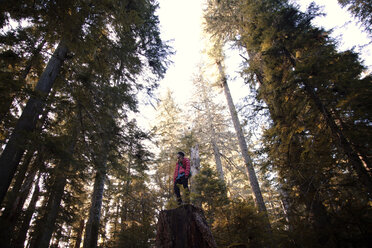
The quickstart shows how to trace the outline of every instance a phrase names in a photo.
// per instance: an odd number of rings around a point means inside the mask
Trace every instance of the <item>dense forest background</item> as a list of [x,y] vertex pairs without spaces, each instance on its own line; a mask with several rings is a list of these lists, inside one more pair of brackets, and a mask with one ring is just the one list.
[[[199,147],[200,171],[191,177],[191,201],[202,208],[219,247],[358,247],[369,247],[372,242],[372,173],[371,154],[372,74],[363,64],[358,53],[352,50],[337,51],[337,41],[330,36],[332,31],[314,26],[312,20],[322,14],[314,3],[304,12],[287,0],[206,0],[203,12],[203,26],[208,42],[205,47],[205,58],[195,69],[192,85],[194,90],[186,107],[179,105],[171,91],[161,96],[153,95],[160,81],[165,75],[175,51],[161,37],[157,13],[158,3],[153,0],[105,0],[99,1],[77,0],[17,0],[0,2],[0,104],[0,205],[0,247],[153,247],[158,211],[176,207],[173,191],[173,173],[177,152],[183,150],[189,158],[191,148]],[[230,93],[226,54],[231,49],[238,49],[243,60],[239,75],[249,87],[250,93],[236,106]],[[372,10],[370,0],[338,0],[360,23],[361,27],[371,38]],[[145,130],[135,118],[142,97],[159,99],[151,128]]]

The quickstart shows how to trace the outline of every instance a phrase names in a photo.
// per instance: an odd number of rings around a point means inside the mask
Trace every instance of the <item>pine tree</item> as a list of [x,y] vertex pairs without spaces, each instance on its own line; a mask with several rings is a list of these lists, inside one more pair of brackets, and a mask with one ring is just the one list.
[[[232,198],[237,197],[249,198],[252,194],[251,190],[246,185],[248,179],[243,165],[245,163],[241,157],[236,135],[231,127],[233,126],[230,115],[225,105],[218,102],[224,99],[219,95],[221,88],[216,83],[212,83],[215,79],[210,77],[208,74],[209,67],[205,64],[201,64],[196,75],[193,80],[194,87],[195,87],[192,99],[190,102],[191,108],[187,114],[187,118],[191,124],[191,131],[194,135],[200,150],[200,161],[206,161],[219,172],[223,168],[223,179],[228,187],[229,194]],[[214,156],[214,162],[210,159]],[[217,164],[221,163],[221,167]]]
[[[321,92],[315,93],[314,89],[318,87],[312,84],[316,82],[320,83],[324,81],[324,74],[315,73],[314,68],[310,67],[305,67],[309,71],[302,71],[301,63],[297,64],[301,56],[308,58],[325,58],[328,64],[336,62],[331,62],[333,56],[341,56],[335,53],[334,46],[330,42],[326,44],[328,37],[324,30],[314,28],[310,26],[310,21],[316,14],[315,6],[311,6],[308,14],[299,12],[293,7],[285,3],[277,3],[266,1],[261,4],[255,4],[241,3],[234,8],[235,16],[245,16],[236,23],[230,22],[235,28],[229,27],[233,32],[225,31],[230,32],[221,35],[235,35],[234,31],[242,34],[239,44],[245,48],[250,56],[250,72],[256,73],[258,81],[265,84],[264,80],[275,80],[281,77],[289,78],[290,74],[275,74],[273,69],[278,63],[282,63],[282,71],[289,72],[290,68],[297,68],[299,78],[295,80],[297,84],[303,84],[302,88],[306,93],[323,117],[331,131],[335,141],[342,153],[347,156],[358,175],[368,188],[370,188],[370,176],[363,164],[370,168],[369,163],[367,158],[361,152],[359,158],[358,153],[352,145],[348,138],[344,135],[344,131],[337,126],[335,118],[332,114],[337,109],[326,109],[326,104],[322,102],[320,96]],[[269,23],[275,23],[276,28],[275,32],[262,32],[264,25],[272,25]],[[290,28],[297,30],[296,36],[289,35]],[[245,32],[250,29],[256,32],[251,35],[247,36]],[[271,56],[276,56],[278,53],[282,54],[274,60],[267,60]],[[318,75],[319,80],[306,78],[305,75],[312,77]],[[257,27],[252,25],[254,18],[261,27]],[[355,80],[356,74],[349,74],[350,80]],[[264,11],[262,16],[256,16],[257,11]],[[274,40],[278,41],[270,46],[270,40]],[[210,19],[211,27],[215,27],[212,19]],[[261,37],[253,40],[253,34]],[[330,89],[322,87],[322,93]],[[273,15],[269,10],[276,11],[277,15]],[[303,48],[304,44],[311,45],[311,50],[310,47]],[[302,65],[305,65],[308,60],[303,60]],[[328,73],[326,77],[330,78],[332,74]],[[222,4],[220,9],[227,8]],[[309,30],[306,34],[303,30]],[[247,19],[249,16],[253,20]],[[292,19],[292,23],[287,21]],[[298,44],[302,44],[300,48]]]
[[[224,173],[221,158],[219,144],[219,138],[217,133],[220,123],[216,120],[218,115],[217,110],[218,112],[220,106],[217,106],[213,101],[215,95],[213,95],[211,87],[204,79],[202,75],[199,75],[193,80],[196,90],[194,101],[192,104],[195,110],[192,114],[198,113],[195,117],[195,122],[197,126],[193,128],[200,132],[200,135],[206,133],[208,137],[201,136],[197,135],[201,138],[199,139],[208,139],[213,151],[213,153],[215,160],[216,168],[219,174],[220,179],[224,181]],[[208,144],[203,144],[206,141],[202,140],[203,148]]]
[[[238,46],[244,48],[249,56],[249,67],[243,72],[249,82],[259,87],[257,97],[266,103],[273,123],[264,135],[272,141],[266,145],[272,168],[278,172],[280,183],[291,199],[296,228],[301,235],[294,239],[297,244],[309,244],[313,242],[315,246],[331,245],[336,246],[346,241],[341,233],[349,233],[353,240],[360,244],[366,244],[366,237],[363,233],[369,227],[361,218],[357,221],[363,231],[350,232],[345,227],[335,231],[335,223],[342,220],[350,223],[348,218],[343,215],[347,211],[337,199],[341,198],[353,203],[347,208],[360,209],[368,217],[370,210],[366,203],[367,196],[370,189],[369,160],[365,148],[370,146],[369,135],[365,133],[370,114],[368,109],[360,109],[353,104],[344,105],[347,101],[369,104],[366,95],[370,95],[370,76],[360,77],[363,67],[358,60],[358,56],[351,51],[337,52],[335,44],[326,31],[312,26],[311,21],[317,14],[317,8],[312,4],[307,12],[303,13],[285,1],[237,2],[211,1],[207,19],[209,31],[216,33],[222,41],[231,40]],[[301,218],[307,221],[299,224]],[[318,231],[321,226],[325,232]],[[350,185],[354,196],[350,194]],[[221,19],[226,21],[222,26]],[[363,138],[362,131],[367,137]]]
[[155,177],[155,182],[160,188],[160,197],[164,199],[170,199],[173,195],[173,175],[175,163],[175,158],[178,151],[181,150],[182,145],[181,143],[182,133],[185,129],[180,107],[176,104],[172,93],[168,90],[165,97],[160,102],[157,110],[159,114],[154,128],[155,138],[160,137],[156,142],[159,149],[159,156],[156,161],[157,167]]
[[[33,131],[36,124],[38,115],[45,104],[44,99],[48,94],[69,50],[69,63],[64,63],[69,76],[81,75],[82,71],[78,72],[74,69],[83,69],[94,60],[95,66],[90,68],[98,71],[89,71],[97,76],[102,72],[101,76],[106,78],[107,83],[110,76],[116,74],[117,83],[121,82],[120,88],[132,89],[130,85],[145,67],[151,70],[154,77],[148,81],[153,81],[162,77],[165,71],[164,61],[168,53],[167,46],[160,40],[158,28],[158,20],[154,13],[157,5],[151,1],[144,0],[122,4],[118,2],[107,3],[97,3],[89,5],[85,3],[74,4],[74,2],[52,3],[46,6],[41,4],[39,10],[35,10],[33,5],[28,3],[23,6],[29,15],[18,17],[13,5],[7,8],[11,17],[20,18],[20,22],[24,18],[41,21],[43,25],[36,26],[48,30],[45,36],[54,35],[60,40],[51,39],[49,44],[60,44],[52,57],[39,80],[40,84],[35,89],[35,94],[29,101],[9,141],[1,157],[1,168],[3,177],[1,191],[1,201],[5,195],[24,151],[24,147],[16,142],[28,143],[23,141],[27,139],[26,133]],[[108,37],[107,23],[112,24],[115,38]],[[151,90],[157,84],[151,83],[147,85],[136,85],[136,87]],[[56,24],[56,16],[65,21]],[[129,80],[128,84],[122,83],[122,79]],[[74,82],[73,78],[68,78],[68,82]],[[45,76],[54,76],[46,80]],[[12,158],[13,163],[7,163]],[[110,18],[114,15],[118,18]],[[131,98],[127,97],[129,103]],[[130,26],[130,29],[124,28]]]
[[338,0],[339,4],[343,7],[347,7],[350,12],[357,18],[360,20],[366,31],[370,34],[372,34],[372,17],[371,19],[372,12],[372,8],[370,2],[367,0]]
[[199,173],[193,180],[196,180],[196,184],[197,186],[195,190],[198,194],[195,196],[195,201],[200,202],[206,215],[207,220],[211,226],[215,220],[216,216],[215,217],[217,210],[226,206],[229,202],[226,192],[227,190],[224,181],[220,179],[219,175],[215,171],[210,168],[208,164],[201,165],[202,168]]

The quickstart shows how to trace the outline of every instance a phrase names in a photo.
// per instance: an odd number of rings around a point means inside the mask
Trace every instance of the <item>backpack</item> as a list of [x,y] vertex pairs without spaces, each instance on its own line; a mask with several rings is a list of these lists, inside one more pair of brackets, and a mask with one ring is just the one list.
[[[183,162],[178,162],[178,169],[179,171],[179,166],[182,166],[185,170],[185,168],[182,163]],[[180,174],[179,175],[177,171],[177,179],[178,179],[184,175],[184,173]],[[189,179],[192,175],[191,168],[191,164],[190,167],[190,169],[188,177]]]

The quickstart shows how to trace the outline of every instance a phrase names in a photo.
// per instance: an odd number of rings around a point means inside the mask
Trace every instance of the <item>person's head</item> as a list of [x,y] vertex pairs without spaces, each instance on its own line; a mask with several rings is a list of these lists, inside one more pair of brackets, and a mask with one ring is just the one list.
[[177,153],[177,158],[178,160],[182,160],[184,158],[185,154],[181,151]]

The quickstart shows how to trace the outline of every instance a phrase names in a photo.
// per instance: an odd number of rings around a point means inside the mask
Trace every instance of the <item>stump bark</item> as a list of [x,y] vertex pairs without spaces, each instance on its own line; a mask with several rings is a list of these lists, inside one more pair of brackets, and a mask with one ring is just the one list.
[[156,248],[216,248],[217,246],[203,213],[203,210],[190,204],[187,204],[171,210],[164,210],[160,212],[157,227]]

